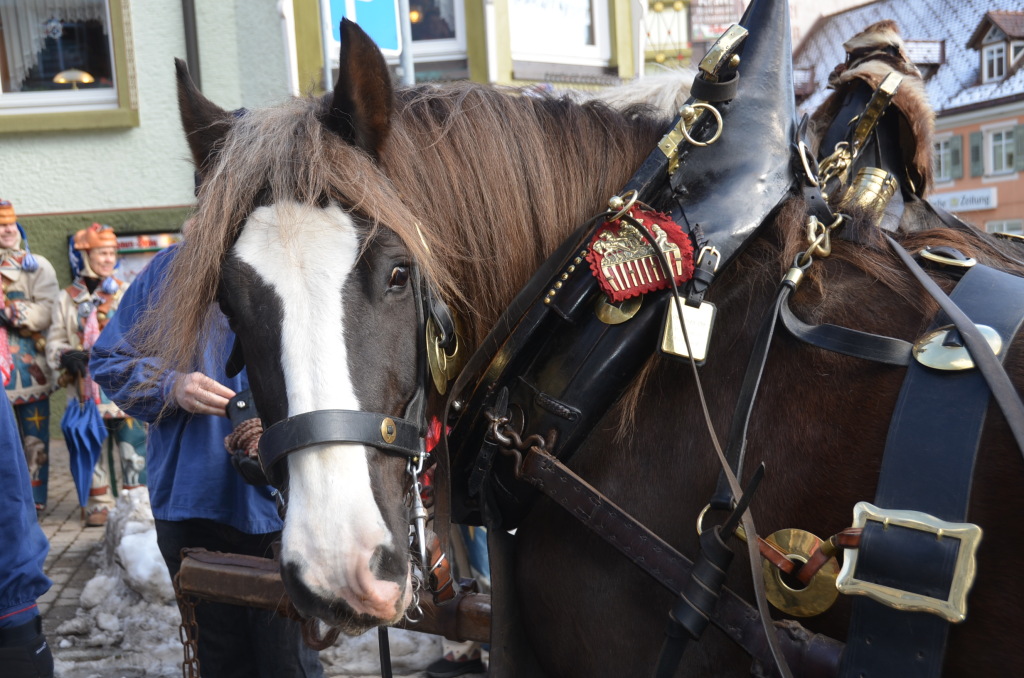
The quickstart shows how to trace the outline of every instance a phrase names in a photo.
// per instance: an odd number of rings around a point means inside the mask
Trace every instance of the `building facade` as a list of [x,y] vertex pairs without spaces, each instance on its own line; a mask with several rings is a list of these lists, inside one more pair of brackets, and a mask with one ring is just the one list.
[[194,199],[193,170],[178,116],[174,57],[187,58],[206,95],[226,109],[261,105],[286,98],[299,89],[292,20],[277,0],[17,0],[0,4],[0,81],[0,196],[13,202],[20,222],[27,228],[33,248],[52,261],[62,282],[69,282],[66,235],[99,220],[121,232],[178,230]]
[[925,86],[936,115],[934,145],[934,185],[928,199],[989,232],[1024,234],[1024,10],[1018,0],[931,0],[917,3],[904,0],[880,0],[820,19],[795,54],[798,95],[804,112],[812,112],[829,94],[823,89],[833,68],[846,60],[841,44],[871,24],[884,19],[896,20],[909,52],[925,78]]

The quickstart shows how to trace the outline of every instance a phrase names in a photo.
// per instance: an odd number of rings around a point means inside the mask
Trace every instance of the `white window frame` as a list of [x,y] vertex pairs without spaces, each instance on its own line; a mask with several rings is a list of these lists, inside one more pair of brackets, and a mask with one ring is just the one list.
[[1006,43],[999,43],[985,46],[982,51],[982,82],[985,83],[1001,80],[1006,75],[1006,53],[1007,55]]
[[101,0],[104,4],[104,10],[107,29],[107,43],[111,61],[113,86],[109,88],[23,92],[8,92],[0,91],[0,115],[56,113],[73,113],[90,111],[115,109],[119,107],[119,97],[116,61],[117,55],[113,45],[115,26],[111,15],[110,4],[114,0]]
[[951,170],[951,148],[950,143],[952,139],[952,133],[947,135],[935,138],[933,143],[934,147],[934,181],[939,182],[949,182],[953,181]]
[[[1015,152],[1014,126],[985,130],[985,147],[986,175],[997,175],[1010,174],[1015,171],[1015,159],[1012,154]],[[999,136],[1000,154],[1003,167],[999,169],[996,168],[997,150],[996,152],[997,136]],[[1008,154],[1012,160],[1007,162]]]
[[[594,45],[582,45],[560,41],[550,41],[542,46],[536,45],[524,47],[520,41],[518,48],[513,25],[510,20],[511,57],[516,61],[568,64],[603,67],[610,63],[612,50],[611,41],[609,0],[590,0],[593,10]],[[510,1],[509,13],[516,11],[514,6]]]
[[1014,64],[1024,58],[1024,41],[1014,41],[1010,43],[1009,63]]
[[461,0],[453,0],[455,24],[455,37],[448,39],[424,40],[412,40],[412,51],[414,62],[429,62],[459,59],[465,59],[467,55],[466,40],[465,3]]
[[1009,220],[990,221],[985,224],[986,233],[1004,233],[1020,235],[1024,235],[1024,220],[1018,219],[1007,219]]

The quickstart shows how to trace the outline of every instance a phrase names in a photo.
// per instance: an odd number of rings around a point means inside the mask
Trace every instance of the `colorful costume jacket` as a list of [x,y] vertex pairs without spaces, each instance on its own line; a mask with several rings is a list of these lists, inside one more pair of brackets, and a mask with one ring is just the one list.
[[[55,372],[60,372],[60,357],[67,350],[90,350],[102,330],[113,316],[129,283],[115,279],[119,289],[113,294],[106,294],[98,288],[91,294],[82,278],[78,277],[59,294],[53,310],[51,327],[46,349],[47,362]],[[88,375],[83,384],[74,379],[67,383],[69,397],[78,400],[82,388],[85,392],[85,396],[94,400],[104,418],[123,418],[127,416],[105,396]]]
[[39,264],[38,269],[30,272],[22,270],[21,266],[26,251],[19,249],[0,250],[0,280],[3,290],[3,306],[7,309],[16,328],[7,330],[8,347],[13,363],[13,370],[6,391],[12,404],[19,405],[45,399],[56,387],[55,379],[47,363],[45,349],[47,332],[51,323],[52,311],[59,292],[57,278],[52,265],[42,256],[34,255]]

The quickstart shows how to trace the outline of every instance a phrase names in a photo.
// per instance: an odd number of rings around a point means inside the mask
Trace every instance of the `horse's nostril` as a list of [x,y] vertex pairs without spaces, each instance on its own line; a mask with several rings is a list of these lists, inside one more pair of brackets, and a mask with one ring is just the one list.
[[401,578],[405,573],[408,565],[408,557],[398,553],[393,549],[383,546],[377,546],[369,560],[369,570],[381,579],[393,580],[397,578]]

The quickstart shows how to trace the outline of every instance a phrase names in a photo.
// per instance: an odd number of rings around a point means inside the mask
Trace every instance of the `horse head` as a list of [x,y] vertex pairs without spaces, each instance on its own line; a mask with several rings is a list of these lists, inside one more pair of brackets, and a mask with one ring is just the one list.
[[[419,332],[409,318],[421,317],[418,273],[413,264],[426,242],[408,237],[416,220],[387,206],[398,202],[375,162],[388,135],[393,93],[387,69],[378,49],[357,26],[343,23],[340,71],[335,91],[319,100],[263,111],[225,111],[204,98],[178,61],[179,102],[183,124],[201,183],[198,209],[182,256],[209,250],[209,265],[220,268],[211,293],[234,331],[268,438],[276,438],[282,447],[271,452],[268,474],[285,496],[286,512],[280,559],[286,590],[300,612],[352,633],[399,621],[412,601],[406,498],[409,460],[421,453],[422,401]],[[406,238],[390,226],[401,221]],[[320,416],[323,410],[342,414]]]

